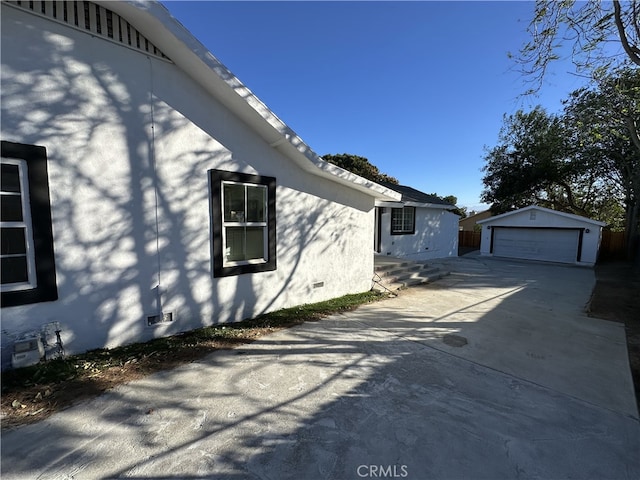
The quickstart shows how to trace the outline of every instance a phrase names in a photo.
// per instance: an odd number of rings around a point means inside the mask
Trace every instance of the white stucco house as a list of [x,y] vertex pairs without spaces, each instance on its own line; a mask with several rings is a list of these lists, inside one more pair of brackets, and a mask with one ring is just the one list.
[[480,251],[481,255],[553,262],[585,266],[593,266],[597,260],[602,234],[602,229],[606,223],[580,216],[536,206],[530,206],[485,219],[477,222],[482,228],[481,247]]
[[402,257],[412,261],[421,261],[458,255],[458,238],[459,216],[451,211],[457,207],[435,196],[423,193],[411,187],[382,182],[382,185],[397,192],[401,195],[401,202],[393,202],[378,200],[376,204],[375,227],[376,233],[374,248],[376,254]]
[[159,2],[116,1],[9,2],[1,3],[2,224],[1,279],[3,366],[11,355],[11,342],[27,332],[58,322],[68,354],[140,341],[208,325],[241,320],[274,310],[370,290],[373,267],[374,210],[376,201],[399,201],[402,195],[323,161],[189,33]]

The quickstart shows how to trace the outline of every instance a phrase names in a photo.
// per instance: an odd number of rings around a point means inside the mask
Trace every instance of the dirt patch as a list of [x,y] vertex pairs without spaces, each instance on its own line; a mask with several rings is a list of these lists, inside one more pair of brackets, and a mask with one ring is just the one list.
[[596,276],[596,285],[593,292],[588,312],[590,316],[612,321],[623,323],[625,327],[630,365],[634,383],[636,399],[640,412],[640,275],[640,269],[627,262],[607,262],[596,266],[595,270]]

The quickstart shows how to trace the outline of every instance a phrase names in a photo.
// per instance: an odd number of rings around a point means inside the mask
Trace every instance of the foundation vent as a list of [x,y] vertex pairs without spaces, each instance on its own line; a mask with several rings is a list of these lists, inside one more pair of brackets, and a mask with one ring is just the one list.
[[168,312],[170,313],[165,313],[161,315],[156,315],[148,316],[147,319],[147,325],[150,326],[161,324],[169,323],[173,322],[173,316],[172,312]]

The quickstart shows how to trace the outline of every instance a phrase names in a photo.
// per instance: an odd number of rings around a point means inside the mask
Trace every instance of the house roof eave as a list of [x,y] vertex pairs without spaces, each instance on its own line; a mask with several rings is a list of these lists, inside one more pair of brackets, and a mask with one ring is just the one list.
[[404,207],[404,203],[400,201],[390,201],[376,200],[375,205],[377,207],[399,208],[403,208]]
[[446,204],[424,203],[408,201],[403,202],[406,206],[410,206],[422,208],[427,208],[445,210],[453,210],[456,208],[454,205]]
[[392,201],[400,199],[396,192],[325,162],[290,128],[281,120],[236,77],[161,4],[157,1],[129,0],[118,2],[93,0],[126,18],[136,22],[136,27],[171,59],[180,68],[209,93],[237,116],[265,140],[268,145],[278,150],[307,172],[322,177],[379,199]]

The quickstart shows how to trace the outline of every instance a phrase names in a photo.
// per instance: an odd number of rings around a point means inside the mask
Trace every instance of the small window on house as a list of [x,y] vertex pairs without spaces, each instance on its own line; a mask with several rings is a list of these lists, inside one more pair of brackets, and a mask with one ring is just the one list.
[[392,208],[391,213],[391,235],[414,234],[415,232],[415,207],[405,207],[401,208]]
[[276,266],[275,227],[275,178],[214,170],[210,170],[212,202],[214,276],[218,277],[274,270]]
[[2,307],[6,307],[53,300],[57,299],[57,291],[54,260],[46,152],[44,147],[1,141],[0,180],[0,291]]

